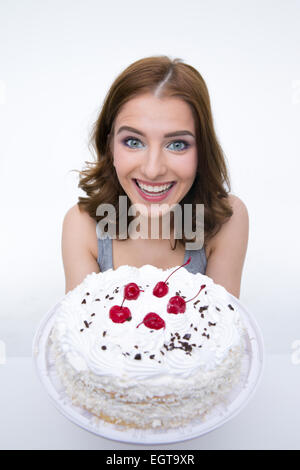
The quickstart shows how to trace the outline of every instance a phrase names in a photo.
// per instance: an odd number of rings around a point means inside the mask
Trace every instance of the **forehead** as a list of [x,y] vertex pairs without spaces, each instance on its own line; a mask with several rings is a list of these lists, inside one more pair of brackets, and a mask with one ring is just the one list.
[[151,94],[146,94],[133,98],[123,105],[115,120],[115,128],[117,131],[120,126],[125,125],[131,126],[144,131],[148,128],[152,130],[159,129],[161,133],[185,129],[194,132],[194,120],[191,108],[184,100],[176,97],[170,97],[158,98]]

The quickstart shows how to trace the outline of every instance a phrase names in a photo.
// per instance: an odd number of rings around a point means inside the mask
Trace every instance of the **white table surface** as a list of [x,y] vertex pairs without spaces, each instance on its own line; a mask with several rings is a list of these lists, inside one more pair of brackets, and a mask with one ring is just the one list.
[[31,357],[15,358],[8,358],[6,364],[0,366],[0,449],[108,449],[115,450],[146,449],[150,450],[227,449],[300,449],[300,365],[293,365],[289,355],[266,354],[264,373],[257,392],[241,413],[220,428],[202,437],[181,443],[166,445],[152,446],[124,444],[98,437],[76,426],[59,413],[51,402],[37,377]]

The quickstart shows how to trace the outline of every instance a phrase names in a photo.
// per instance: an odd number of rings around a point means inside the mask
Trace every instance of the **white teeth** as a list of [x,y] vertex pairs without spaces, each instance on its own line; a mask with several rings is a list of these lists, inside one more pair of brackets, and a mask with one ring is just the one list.
[[172,183],[170,184],[159,186],[149,186],[141,183],[137,180],[136,180],[138,184],[139,187],[144,190],[150,192],[154,192],[156,193],[164,191],[168,189],[172,186]]

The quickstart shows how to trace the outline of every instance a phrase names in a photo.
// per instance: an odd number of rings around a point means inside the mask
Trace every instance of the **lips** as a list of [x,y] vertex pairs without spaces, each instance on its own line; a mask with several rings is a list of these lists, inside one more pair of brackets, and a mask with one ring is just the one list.
[[170,193],[176,185],[176,182],[170,182],[171,185],[170,188],[164,191],[157,193],[153,192],[153,193],[146,192],[140,188],[138,184],[137,183],[136,179],[132,179],[138,192],[143,199],[147,201],[158,202],[159,202],[168,197]]
[[174,181],[160,182],[158,183],[150,182],[143,180],[135,178],[134,179],[135,182],[139,182],[145,185],[150,186],[161,186],[168,185],[172,183],[174,183]]

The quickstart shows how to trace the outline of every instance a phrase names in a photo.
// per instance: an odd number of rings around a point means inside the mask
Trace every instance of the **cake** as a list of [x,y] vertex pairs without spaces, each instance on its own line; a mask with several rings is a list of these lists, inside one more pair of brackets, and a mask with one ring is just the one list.
[[237,307],[226,290],[206,275],[190,273],[184,266],[165,270],[147,264],[139,268],[126,265],[114,270],[87,275],[83,282],[67,294],[60,303],[51,333],[51,353],[58,376],[72,402],[107,422],[121,426],[139,428],[172,428],[185,425],[195,418],[203,417],[216,405],[224,400],[226,396],[240,380],[242,362],[245,354],[244,326]]

